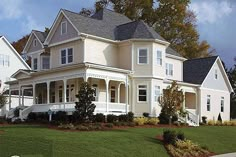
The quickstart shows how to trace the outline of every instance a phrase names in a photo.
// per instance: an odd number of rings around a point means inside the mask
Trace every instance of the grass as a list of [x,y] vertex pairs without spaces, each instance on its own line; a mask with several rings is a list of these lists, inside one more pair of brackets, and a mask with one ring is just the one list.
[[[19,155],[22,157],[85,157],[140,157],[147,156],[152,157],[157,156],[166,157],[168,155],[161,142],[157,141],[155,137],[163,133],[163,128],[132,128],[124,130],[84,132],[64,132],[37,126],[19,126],[10,126],[0,127],[0,130],[4,131],[4,133],[0,133],[0,157],[8,157],[12,155]],[[182,128],[176,129],[184,132],[187,137],[203,146],[207,146],[212,151],[218,154],[236,152],[236,127],[204,126],[205,127],[189,128]]]

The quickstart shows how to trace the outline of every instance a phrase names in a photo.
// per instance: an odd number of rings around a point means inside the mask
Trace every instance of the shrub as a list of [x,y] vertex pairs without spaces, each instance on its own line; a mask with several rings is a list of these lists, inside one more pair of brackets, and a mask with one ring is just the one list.
[[223,124],[225,126],[230,126],[231,125],[231,121],[224,121]]
[[60,124],[58,127],[58,128],[63,129],[76,129],[74,125],[70,123],[68,124]]
[[107,117],[107,122],[109,123],[113,123],[117,121],[118,119],[118,117],[117,116],[112,114],[108,114]]
[[[169,117],[162,109],[161,112],[158,118],[159,118],[160,124],[169,124]],[[178,120],[178,116],[176,115],[174,116],[172,116],[172,123],[173,123]]]
[[137,125],[145,125],[143,124],[147,123],[148,119],[145,117],[140,117],[138,118],[134,118],[134,123]]
[[177,135],[177,139],[179,140],[183,140],[181,141],[185,140],[185,136],[183,132],[179,132]]
[[52,119],[60,123],[66,123],[68,121],[67,114],[65,111],[57,111],[56,113],[51,116],[53,116]]
[[127,116],[129,122],[133,122],[134,117],[134,113],[132,112],[128,112],[128,116],[127,114],[128,118]]
[[159,123],[159,119],[157,118],[150,118],[147,120],[147,124],[152,125],[157,125]]
[[135,126],[135,123],[134,122],[130,122],[129,121],[128,126],[133,127]]
[[95,122],[105,122],[105,118],[104,114],[100,113],[97,113],[95,116]]
[[164,143],[169,144],[175,145],[177,137],[176,132],[173,130],[165,130],[163,133],[163,137]]
[[32,121],[36,121],[37,119],[37,114],[33,112],[30,112],[27,117],[27,120]]
[[89,127],[87,126],[81,125],[79,125],[75,127],[77,130],[84,131],[89,131]]
[[19,117],[19,115],[20,109],[18,108],[17,107],[14,111],[14,117]]
[[5,124],[7,122],[5,118],[4,117],[0,117],[0,124]]
[[116,126],[121,126],[121,122],[120,122],[117,121],[112,123]]
[[122,122],[128,122],[128,115],[124,114],[122,114],[118,116],[119,121]]
[[211,126],[215,125],[215,121],[214,120],[210,120],[206,123]]
[[207,118],[208,117],[204,116],[202,118],[202,123],[207,124]]
[[236,120],[232,120],[234,121],[230,121],[231,125],[232,126],[236,126]]
[[149,113],[145,112],[143,114],[144,117],[149,117]]
[[220,121],[216,121],[215,125],[220,126],[222,125],[222,122]]
[[113,124],[111,123],[106,123],[104,126],[108,128],[113,128]]

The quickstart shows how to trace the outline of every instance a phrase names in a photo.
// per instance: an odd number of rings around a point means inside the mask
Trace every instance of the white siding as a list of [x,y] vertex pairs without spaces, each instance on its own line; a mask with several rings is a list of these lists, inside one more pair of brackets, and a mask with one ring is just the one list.
[[[173,64],[173,76],[165,76],[169,79],[180,81],[183,81],[183,61],[177,60],[178,59],[174,59],[167,57],[166,58],[166,63],[170,63]],[[165,65],[164,68],[165,70]]]

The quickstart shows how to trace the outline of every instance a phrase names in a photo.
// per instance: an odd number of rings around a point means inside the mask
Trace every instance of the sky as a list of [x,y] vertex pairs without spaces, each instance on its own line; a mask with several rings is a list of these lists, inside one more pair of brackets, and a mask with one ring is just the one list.
[[[30,33],[32,29],[44,31],[45,26],[46,27],[50,28],[60,9],[62,8],[74,11],[79,12],[81,8],[93,8],[95,0],[28,0],[0,0],[0,35],[3,35],[11,42],[15,41],[19,39],[23,36]],[[223,61],[224,61],[228,68],[233,66],[234,62],[234,57],[236,57],[236,16],[236,0],[192,0],[189,8],[194,11],[197,17],[197,28],[199,32],[200,36],[200,40],[207,40],[210,45],[218,52],[214,55],[219,55]]]

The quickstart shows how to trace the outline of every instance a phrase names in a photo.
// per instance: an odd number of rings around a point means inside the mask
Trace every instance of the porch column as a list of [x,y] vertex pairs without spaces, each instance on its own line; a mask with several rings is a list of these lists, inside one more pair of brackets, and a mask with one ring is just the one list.
[[33,88],[33,105],[37,104],[36,103],[36,99],[35,95],[36,95],[35,91],[37,90],[35,90],[36,84],[34,83],[32,84]]
[[9,88],[9,111],[11,108],[11,90]]
[[18,90],[19,102],[19,106],[21,106],[21,87],[20,85]]
[[117,97],[118,101],[116,102],[120,103],[120,85],[123,83],[119,83],[117,88],[118,94],[117,92]]
[[50,81],[47,81],[47,104],[51,103],[50,102]]
[[105,80],[106,84],[106,112],[109,112],[109,80],[107,79]]
[[22,88],[22,106],[24,106],[24,88]]
[[128,77],[127,75],[125,86],[125,97],[126,109],[126,113],[128,113],[128,90],[129,86],[128,81]]
[[65,103],[67,102],[66,97],[67,83],[67,79],[65,79],[63,80],[64,88],[64,111],[65,109]]

